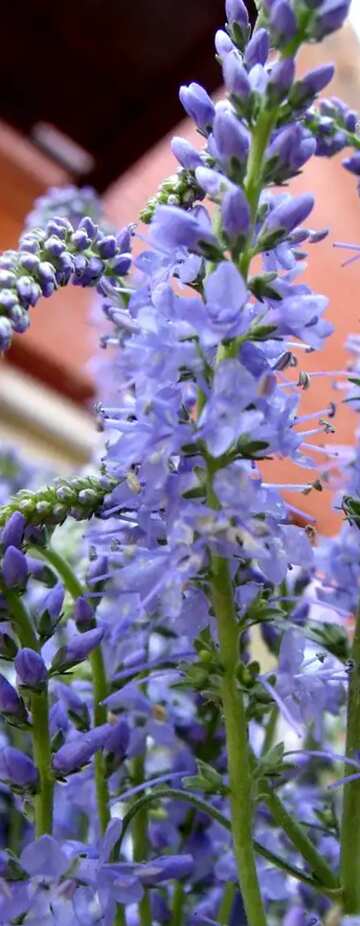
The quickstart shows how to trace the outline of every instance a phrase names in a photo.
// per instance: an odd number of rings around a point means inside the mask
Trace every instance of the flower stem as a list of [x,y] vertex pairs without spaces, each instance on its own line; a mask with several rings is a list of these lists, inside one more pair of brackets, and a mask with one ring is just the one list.
[[221,691],[226,734],[230,793],[231,820],[234,849],[237,865],[239,882],[249,926],[267,926],[256,869],[252,832],[253,818],[253,802],[248,745],[248,735],[245,708],[242,694],[238,687],[236,674],[238,662],[238,638],[239,634],[234,607],[231,577],[227,560],[213,554],[211,558],[211,589],[213,605],[217,621],[220,649],[220,657],[223,668]]
[[298,850],[311,869],[313,875],[324,885],[330,889],[336,890],[340,886],[337,878],[308,836],[303,826],[291,815],[275,792],[265,783],[263,794],[266,803],[275,822],[286,834],[293,844]]
[[186,897],[183,885],[179,880],[174,887],[171,922],[172,926],[183,926],[184,904]]
[[[147,832],[147,809],[144,808],[135,816],[132,830],[133,844],[133,857],[135,862],[142,862],[146,859],[148,843]],[[149,897],[147,892],[145,891],[144,895],[138,906],[140,922],[140,926],[152,926],[152,915]],[[133,766],[133,775],[135,784],[141,784],[144,780],[144,761],[142,756],[139,756],[134,759]]]
[[[52,832],[53,806],[53,796],[54,784],[51,766],[51,746],[50,742],[48,693],[47,688],[40,692],[35,692],[31,694],[32,736],[34,760],[39,774],[39,789],[34,801],[35,813],[35,828],[37,837]],[[26,607],[20,595],[12,590],[1,588],[6,599],[16,632],[22,646],[38,651],[39,645]]]
[[52,833],[53,809],[53,801],[54,781],[51,766],[51,748],[49,728],[49,717],[48,694],[47,689],[41,692],[32,694],[31,699],[32,729],[33,750],[34,758],[39,774],[39,790],[35,797],[35,829],[37,837]]
[[234,903],[235,896],[237,891],[237,885],[233,882],[228,882],[225,888],[223,898],[219,910],[217,918],[221,926],[228,926]]
[[[343,796],[343,805],[341,831],[341,875],[344,894],[344,912],[350,914],[360,914],[360,780],[355,780],[344,785]],[[351,654],[352,665],[349,683],[347,715],[346,752],[347,758],[354,758],[360,749],[360,607],[357,614],[356,625]]]
[[264,156],[276,116],[276,109],[266,106],[260,112],[257,123],[253,130],[252,141],[249,154],[247,171],[244,183],[244,188],[250,209],[251,220],[252,226],[240,260],[240,268],[245,280],[247,277],[252,256],[252,251],[253,229],[256,219],[260,196],[263,185],[263,166]]
[[[92,674],[94,706],[94,721],[96,727],[106,723],[106,707],[102,704],[108,693],[108,689],[105,668],[101,646],[99,646],[90,654],[89,659]],[[84,594],[84,588],[69,564],[58,551],[51,547],[41,548],[36,548],[36,553],[51,564],[61,578],[69,594],[75,599]],[[104,833],[110,819],[108,783],[106,777],[104,758],[100,751],[95,754],[95,779],[97,807],[100,831]]]

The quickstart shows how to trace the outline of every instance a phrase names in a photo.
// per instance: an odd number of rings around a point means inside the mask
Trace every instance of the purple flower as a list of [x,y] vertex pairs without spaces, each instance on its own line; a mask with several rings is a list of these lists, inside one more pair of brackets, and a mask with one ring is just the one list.
[[211,224],[206,212],[202,207],[190,212],[185,212],[178,207],[162,205],[157,208],[151,226],[150,234],[152,243],[161,249],[170,252],[177,248],[186,247],[197,253],[202,253],[204,247],[209,246],[217,247],[217,241],[211,230]]
[[193,81],[189,86],[181,86],[179,93],[180,100],[186,112],[190,116],[201,131],[207,133],[211,128],[215,111],[214,104],[207,93],[202,86]]
[[232,191],[228,191],[223,198],[221,209],[223,228],[230,241],[236,241],[239,237],[247,236],[250,226],[250,209],[246,197],[241,188]]
[[297,19],[293,10],[288,0],[277,0],[271,7],[270,20],[270,29],[273,41],[280,48],[287,45],[296,34],[298,27]]
[[46,639],[52,635],[61,617],[64,598],[64,588],[63,583],[59,582],[48,591],[37,608],[36,621],[37,628],[41,637]]
[[108,736],[111,729],[109,723],[85,733],[79,733],[73,738],[60,747],[53,757],[53,767],[56,773],[60,776],[66,776],[78,771],[89,763],[96,751],[104,747]]
[[57,651],[52,661],[51,668],[51,673],[61,673],[85,660],[90,654],[100,643],[105,631],[101,628],[96,628],[75,636],[66,644]]
[[247,72],[242,63],[238,54],[235,50],[228,53],[223,62],[223,70],[224,78],[227,90],[238,97],[243,101],[248,100],[251,92],[251,86]]
[[17,652],[15,660],[15,668],[17,673],[19,684],[23,687],[29,688],[31,690],[40,691],[46,686],[47,676],[47,672],[45,664],[40,654],[29,648],[23,648]]
[[192,170],[199,166],[201,166],[202,162],[199,152],[185,139],[178,136],[174,136],[171,142],[171,148],[173,153],[181,165],[186,169]]
[[272,102],[280,102],[288,95],[294,80],[295,70],[295,63],[293,58],[289,57],[275,63],[271,70],[267,86],[267,93]]
[[94,627],[95,619],[94,611],[88,600],[85,596],[79,596],[74,603],[74,608],[73,617],[78,630],[81,631],[92,629]]
[[234,48],[233,42],[227,33],[223,29],[218,29],[215,35],[215,47],[220,59],[224,59]]
[[267,60],[269,52],[269,34],[267,30],[263,28],[259,28],[254,34],[246,47],[244,59],[245,64],[248,70],[259,64],[264,65]]
[[340,28],[343,24],[348,14],[350,6],[351,0],[324,0],[319,4],[314,12],[314,17],[310,26],[310,31],[311,37],[315,38],[317,41],[321,41],[325,36]]
[[21,853],[20,860],[24,870],[33,878],[39,875],[58,879],[62,878],[69,867],[69,859],[66,854],[60,847],[58,842],[51,835],[43,835],[38,839],[28,844]]
[[129,746],[130,738],[130,729],[128,723],[124,720],[120,720],[111,727],[110,731],[105,740],[105,747],[107,751],[113,754],[118,758],[123,759],[126,755]]
[[249,21],[248,12],[245,3],[241,0],[226,0],[225,7],[227,20],[231,25],[237,23],[242,29],[247,30],[250,24]]
[[189,876],[193,868],[193,856],[184,854],[176,856],[167,856],[156,858],[145,864],[139,870],[139,876],[141,881],[144,886],[149,886],[160,883],[167,880],[173,880],[177,881]]
[[24,703],[17,693],[15,689],[1,673],[0,676],[0,711],[10,720],[17,721],[21,723],[27,722],[27,714]]
[[360,152],[356,152],[356,153],[349,157],[343,160],[342,164],[347,170],[356,175],[360,177]]
[[213,136],[215,144],[214,152],[215,156],[225,169],[231,172],[233,162],[240,166],[244,165],[247,159],[249,148],[249,135],[248,131],[239,119],[230,110],[221,105],[216,108],[216,111],[213,126]]
[[7,746],[0,749],[0,779],[20,791],[35,791],[37,786],[38,778],[37,770],[32,760],[26,755],[14,747]]
[[285,197],[283,201],[270,212],[266,219],[261,232],[261,237],[272,232],[277,231],[287,233],[292,231],[307,218],[314,206],[314,198],[309,194],[304,194],[294,197],[290,195]]
[[321,65],[307,73],[301,80],[295,82],[291,95],[291,102],[297,107],[310,104],[314,100],[315,96],[323,90],[333,78],[335,69],[333,64]]
[[28,567],[26,557],[23,552],[13,545],[8,545],[5,551],[2,564],[2,572],[5,584],[9,588],[17,587],[21,588],[25,587],[28,576]]
[[4,549],[5,549],[9,546],[20,548],[22,543],[26,524],[26,520],[23,514],[19,511],[15,511],[10,517],[3,528],[1,535],[1,543]]

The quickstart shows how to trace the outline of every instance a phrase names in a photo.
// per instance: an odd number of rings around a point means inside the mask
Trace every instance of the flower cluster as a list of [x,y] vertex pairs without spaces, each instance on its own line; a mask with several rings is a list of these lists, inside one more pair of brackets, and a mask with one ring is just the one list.
[[[0,257],[0,300],[3,350],[13,329],[23,331],[30,306],[68,282],[98,288],[111,331],[101,341],[112,350],[96,413],[106,438],[100,475],[58,479],[43,489],[24,488],[0,507],[0,711],[2,715],[0,777],[5,824],[0,833],[0,924],[104,926],[212,926],[340,926],[353,926],[360,915],[359,755],[358,704],[360,653],[359,626],[351,643],[351,615],[358,615],[360,506],[357,454],[345,471],[341,500],[348,521],[335,541],[314,542],[314,530],[294,523],[301,503],[283,499],[283,488],[297,497],[322,488],[313,435],[332,433],[335,406],[302,415],[300,397],[311,381],[298,359],[321,347],[333,329],[326,318],[327,299],[300,280],[309,248],[328,234],[308,226],[314,200],[310,195],[293,196],[285,187],[313,155],[330,155],[346,146],[357,148],[357,117],[337,100],[315,101],[333,77],[331,64],[297,78],[295,57],[303,42],[318,41],[342,25],[349,7],[347,0],[265,0],[253,35],[244,0],[226,0],[226,26],[216,34],[216,53],[223,71],[227,99],[215,104],[198,83],[180,88],[180,99],[203,139],[202,150],[176,136],[171,147],[180,167],[143,211],[149,225],[145,249],[130,263],[131,229],[110,235],[81,213],[90,195],[52,191],[33,213],[18,250]],[[298,483],[276,483],[276,461],[285,457],[302,468]],[[346,400],[358,407],[357,338],[349,342],[355,356]],[[88,521],[84,537],[71,537],[71,520]],[[337,740],[345,702],[348,716],[346,745]],[[357,175],[356,152],[344,164]]]

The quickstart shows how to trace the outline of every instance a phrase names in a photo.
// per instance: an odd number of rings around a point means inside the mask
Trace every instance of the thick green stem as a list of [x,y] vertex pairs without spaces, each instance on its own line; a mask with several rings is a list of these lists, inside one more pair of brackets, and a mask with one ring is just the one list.
[[[133,846],[133,857],[135,862],[142,862],[146,859],[148,846],[147,825],[147,808],[143,807],[134,819],[132,830]],[[145,891],[144,895],[139,905],[140,926],[152,926],[152,918],[150,902],[148,893]],[[142,756],[134,758],[133,769],[134,784],[142,784],[144,780],[144,761]]]
[[45,690],[38,693],[33,693],[31,697],[32,730],[33,750],[34,758],[39,774],[39,790],[35,797],[35,829],[37,837],[52,833],[53,809],[53,798],[54,782],[51,764],[51,748],[49,726],[48,694]]
[[[360,914],[360,780],[355,780],[344,785],[343,798],[343,807],[341,831],[341,875],[344,894],[344,912],[350,914]],[[360,608],[357,617],[351,657],[352,663],[349,685],[347,713],[346,757],[353,759],[357,755],[360,749]],[[344,774],[348,774],[347,767]]]
[[252,251],[253,227],[256,220],[260,196],[263,186],[263,179],[264,157],[276,115],[276,111],[268,105],[260,113],[255,127],[253,131],[252,141],[249,154],[247,171],[244,183],[244,188],[249,205],[252,225],[247,242],[244,248],[240,261],[240,268],[245,280],[248,274],[253,252]]
[[232,584],[227,560],[212,554],[211,561],[211,591],[214,610],[217,622],[220,648],[220,657],[223,669],[221,692],[226,734],[230,796],[232,834],[239,881],[249,926],[267,926],[260,890],[256,868],[253,841],[253,801],[248,744],[247,722],[243,697],[237,682],[238,654],[238,642],[239,632],[234,609]]
[[[92,674],[94,705],[94,720],[95,726],[99,726],[106,722],[107,713],[106,708],[102,703],[108,694],[108,689],[101,645],[91,653],[89,659]],[[84,594],[84,588],[69,564],[57,551],[49,547],[44,548],[36,548],[36,553],[51,564],[61,578],[69,594],[75,599]],[[109,802],[109,795],[104,758],[101,752],[97,752],[95,756],[95,780],[98,816],[101,833],[105,831],[110,819]]]
[[277,824],[286,834],[293,844],[298,850],[311,869],[313,875],[317,878],[319,882],[331,889],[336,890],[339,888],[339,881],[324,859],[317,850],[314,844],[309,838],[303,826],[289,813],[280,799],[274,791],[264,783],[263,791],[262,792],[266,803],[274,820]]

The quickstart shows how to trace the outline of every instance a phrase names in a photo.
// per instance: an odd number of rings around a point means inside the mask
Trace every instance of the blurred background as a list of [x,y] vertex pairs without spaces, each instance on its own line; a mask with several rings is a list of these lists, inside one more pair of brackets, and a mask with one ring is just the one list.
[[[183,116],[177,93],[179,85],[196,79],[213,93],[220,93],[221,72],[214,58],[213,35],[224,22],[224,0],[181,0],[137,0],[136,4],[121,0],[62,0],[62,4],[50,4],[45,0],[13,0],[2,8],[2,50],[0,65],[0,249],[14,247],[35,198],[52,185],[93,185],[104,197],[107,215],[119,228],[135,219],[145,200],[154,193],[162,179],[177,168],[168,146],[174,132],[197,142],[195,130]],[[9,353],[0,362],[0,443],[13,442],[31,458],[46,460],[63,473],[90,459],[96,439],[94,424],[94,386],[90,360],[99,349],[96,326],[89,312],[94,296],[88,291],[68,288],[33,310],[31,327],[25,335],[17,336]],[[340,168],[340,157],[327,161],[315,158],[294,184],[294,189],[312,191],[318,201],[312,220],[313,228],[331,227],[330,237],[311,251],[307,276],[313,287],[330,298],[329,315],[337,328],[324,353],[306,358],[306,369],[343,369],[347,359],[342,345],[348,332],[360,330],[360,262],[344,269],[342,252],[333,249],[334,241],[360,242],[360,206],[353,177]],[[324,61],[335,61],[338,71],[330,92],[345,99],[348,104],[360,111],[360,0],[353,0],[349,25],[321,45],[307,46],[300,56],[299,74]],[[336,520],[325,494],[304,498],[303,511],[315,510],[321,530],[330,531]],[[322,408],[335,397],[331,378],[318,378],[303,399],[307,408]],[[336,442],[352,443],[356,417],[343,406],[336,419]],[[298,480],[287,464],[278,464],[278,476]],[[256,13],[251,0],[247,0],[251,17]]]

